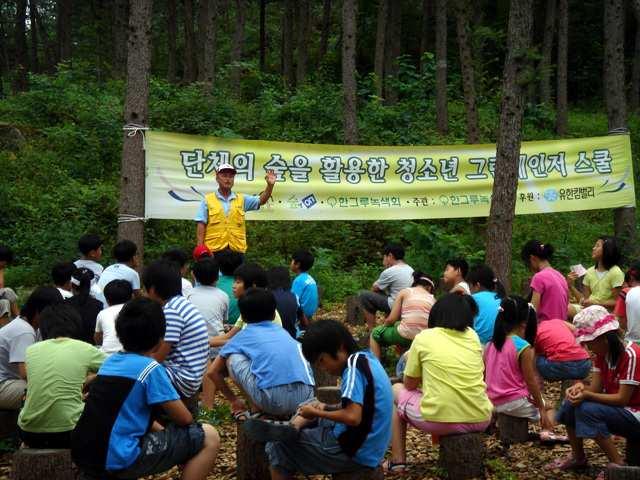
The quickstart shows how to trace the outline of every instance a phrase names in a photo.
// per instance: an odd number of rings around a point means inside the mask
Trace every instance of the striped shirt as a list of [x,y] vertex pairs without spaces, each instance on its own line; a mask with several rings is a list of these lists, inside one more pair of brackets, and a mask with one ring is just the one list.
[[430,311],[436,300],[434,296],[421,286],[406,288],[401,309],[401,322],[398,328],[399,334],[405,338],[412,339],[423,330],[427,328]]
[[166,320],[166,331],[164,340],[172,344],[172,348],[165,360],[164,365],[170,378],[180,394],[184,397],[192,397],[200,387],[206,367],[209,348],[206,322],[195,306],[182,296],[178,295],[170,299],[164,306],[164,312]]

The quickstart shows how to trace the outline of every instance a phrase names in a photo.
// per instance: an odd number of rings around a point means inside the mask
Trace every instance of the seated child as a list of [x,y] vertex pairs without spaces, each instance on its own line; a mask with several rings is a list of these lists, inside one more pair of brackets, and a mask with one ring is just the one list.
[[368,351],[361,351],[348,330],[341,323],[331,320],[321,320],[311,324],[302,339],[302,350],[307,360],[332,375],[341,376],[341,404],[333,406],[314,401],[300,406],[296,417],[288,424],[280,425],[257,419],[250,419],[245,423],[247,433],[260,441],[269,441],[265,448],[271,467],[271,479],[290,479],[297,472],[307,475],[344,473],[378,466],[383,458],[391,438],[391,426],[392,392],[388,376],[377,358]]
[[99,236],[91,234],[86,234],[81,237],[78,242],[78,248],[81,254],[81,258],[75,261],[74,264],[76,268],[89,268],[94,274],[94,283],[97,283],[104,270],[103,266],[99,263],[98,263],[102,256],[102,249],[103,241]]
[[[215,286],[219,275],[219,269],[217,261],[210,257],[205,257],[194,264],[192,274],[195,280],[196,284],[187,298],[199,311],[205,319],[209,339],[224,333],[223,326],[227,318],[229,299],[226,293]],[[202,403],[209,409],[213,408],[214,399],[216,391],[215,386],[205,374],[203,380]],[[218,348],[210,347],[207,367],[218,353]]]
[[482,348],[477,335],[472,327],[477,308],[471,296],[450,293],[438,300],[430,311],[429,327],[416,336],[409,351],[403,382],[393,385],[394,396],[392,457],[384,466],[387,471],[401,473],[406,470],[406,430],[408,424],[422,431],[441,436],[484,431],[490,423],[493,407],[487,397],[483,374]]
[[233,292],[234,280],[234,272],[243,262],[242,254],[228,249],[215,253],[215,258],[218,262],[220,270],[220,275],[216,286],[225,292],[229,297],[229,305],[228,318],[225,324],[230,325],[234,325],[240,314],[237,304],[237,299]]
[[614,316],[609,314],[605,307],[597,305],[585,308],[574,317],[577,341],[585,345],[595,356],[594,365],[591,382],[588,386],[579,381],[566,390],[566,398],[557,414],[558,421],[566,426],[571,443],[572,456],[556,460],[549,467],[563,470],[587,467],[588,463],[583,445],[584,439],[593,439],[607,456],[611,466],[622,465],[623,460],[614,443],[611,435],[621,436],[636,441],[640,440],[640,364],[636,361],[640,354],[640,348],[636,343],[623,341],[619,329],[619,325]]
[[554,427],[548,415],[536,376],[535,355],[532,346],[535,342],[537,323],[535,311],[531,305],[521,297],[514,296],[505,298],[501,301],[500,310],[496,319],[492,341],[488,343],[484,355],[485,369],[485,380],[487,384],[487,394],[494,406],[497,413],[501,413],[515,417],[525,418],[540,423],[543,430],[541,437],[550,437],[549,431]]
[[469,286],[465,279],[467,275],[469,268],[467,261],[463,258],[456,258],[447,260],[443,274],[443,286],[451,293],[460,292],[467,295],[471,294]]
[[127,280],[132,286],[134,296],[139,296],[140,292],[140,278],[138,272],[135,270],[137,266],[137,246],[131,240],[122,240],[115,245],[113,249],[113,255],[117,262],[104,270],[97,284],[98,293],[95,297],[103,302],[104,308],[108,307],[106,300],[102,293],[106,285],[113,280]]
[[291,290],[291,282],[288,269],[285,267],[273,267],[267,271],[268,286],[275,298],[276,302],[276,308],[282,322],[282,326],[293,338],[297,338],[296,326],[302,318],[303,313],[296,296]]
[[18,297],[13,289],[6,287],[4,277],[6,267],[13,262],[14,258],[12,250],[5,246],[0,246],[0,299],[4,299],[9,301],[11,306],[11,318],[18,316],[19,312],[18,302],[17,304]]
[[262,288],[251,288],[239,299],[239,306],[242,316],[246,323],[246,327],[227,342],[209,368],[208,376],[231,404],[234,417],[239,418],[246,415],[246,408],[243,401],[232,392],[224,378],[227,373],[238,387],[244,392],[255,410],[278,417],[291,416],[296,410],[299,404],[313,398],[314,394],[314,382],[311,368],[302,355],[300,344],[279,326],[274,324],[273,320],[276,310],[276,302],[272,292]]
[[86,268],[80,268],[73,271],[71,282],[73,296],[66,300],[67,303],[73,306],[80,315],[82,322],[82,330],[78,339],[94,345],[94,339],[97,317],[103,308],[102,302],[91,296],[91,285],[93,278],[93,272]]
[[586,378],[591,370],[591,362],[589,353],[575,340],[575,327],[566,321],[557,319],[551,319],[538,323],[535,343],[537,371],[543,379],[551,381],[582,379]]
[[113,280],[106,285],[104,289],[104,295],[109,307],[101,311],[97,316],[95,332],[94,336],[95,344],[100,346],[100,350],[108,355],[118,352],[122,350],[122,346],[117,336],[115,325],[118,315],[126,302],[131,300],[133,291],[130,283],[125,280]]
[[43,340],[28,347],[26,353],[27,389],[25,404],[19,415],[18,423],[20,439],[30,448],[70,448],[71,434],[84,408],[82,393],[84,383],[91,372],[97,372],[106,356],[93,346],[77,339],[82,330],[81,317],[71,305],[59,304],[45,308],[40,316],[40,332]]
[[400,291],[395,300],[391,311],[384,321],[384,325],[373,328],[370,338],[370,349],[377,357],[381,359],[381,346],[397,346],[404,350],[409,348],[413,339],[418,333],[427,328],[430,311],[436,300],[433,294],[435,287],[434,283],[425,273],[413,271],[413,286]]
[[291,291],[298,297],[298,300],[304,314],[304,323],[300,329],[304,329],[312,319],[318,308],[319,304],[319,297],[318,288],[315,280],[308,272],[312,267],[314,263],[314,257],[309,251],[303,250],[298,250],[292,256],[290,267],[291,271],[296,274],[291,287]]
[[73,296],[71,282],[72,273],[77,269],[74,264],[70,262],[60,263],[53,266],[51,272],[51,276],[54,284],[64,299],[69,298]]
[[495,322],[502,298],[506,295],[503,286],[497,279],[492,269],[486,265],[477,265],[472,268],[468,275],[468,279],[472,295],[478,308],[478,313],[474,319],[474,329],[478,335],[481,343],[484,347],[492,339],[493,335]]
[[640,342],[640,261],[635,261],[630,267],[625,275],[625,281],[626,287],[622,289],[616,301],[616,305],[613,312],[625,333],[625,339],[636,343]]
[[[90,387],[84,410],[72,434],[71,451],[73,461],[84,474],[101,478],[107,473],[115,478],[134,479],[166,471],[176,465],[182,465],[182,480],[205,480],[215,461],[220,441],[217,431],[211,425],[195,423],[191,414],[181,401],[164,368],[151,357],[160,348],[165,332],[165,321],[162,308],[158,303],[146,298],[129,301],[120,312],[116,326],[117,334],[125,350],[109,357],[102,366]],[[163,430],[151,415],[157,407],[163,410],[172,422]]]
[[188,256],[182,249],[171,249],[166,251],[162,255],[162,259],[165,260],[175,262],[180,270],[182,289],[182,295],[187,299],[193,288],[193,285],[186,277],[188,273]]

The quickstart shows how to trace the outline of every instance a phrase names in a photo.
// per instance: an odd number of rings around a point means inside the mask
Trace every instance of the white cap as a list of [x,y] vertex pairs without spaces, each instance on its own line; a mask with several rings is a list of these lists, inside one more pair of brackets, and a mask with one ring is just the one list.
[[232,171],[235,175],[236,171],[236,170],[231,164],[227,163],[223,163],[219,165],[217,169],[217,173],[219,173],[223,171]]

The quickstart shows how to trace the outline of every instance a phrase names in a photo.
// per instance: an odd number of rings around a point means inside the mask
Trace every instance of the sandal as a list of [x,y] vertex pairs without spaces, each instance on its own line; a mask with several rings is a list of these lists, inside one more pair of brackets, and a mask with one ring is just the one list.
[[567,443],[569,440],[567,436],[555,433],[547,430],[542,430],[539,435],[540,442],[544,444]]
[[248,418],[244,424],[245,432],[253,439],[260,442],[279,441],[292,441],[297,439],[299,431],[288,421],[270,420],[255,418]]
[[408,468],[407,464],[401,462],[395,463],[390,459],[388,459],[381,464],[384,473],[395,474],[402,474],[407,472]]
[[588,468],[588,463],[586,459],[580,461],[576,460],[573,456],[567,456],[569,457],[559,458],[547,464],[545,468],[549,470],[559,470],[563,471],[572,470],[582,470]]
[[238,422],[244,422],[250,418],[251,416],[250,412],[246,410],[243,411],[241,410],[233,412],[232,411],[232,416],[235,421]]

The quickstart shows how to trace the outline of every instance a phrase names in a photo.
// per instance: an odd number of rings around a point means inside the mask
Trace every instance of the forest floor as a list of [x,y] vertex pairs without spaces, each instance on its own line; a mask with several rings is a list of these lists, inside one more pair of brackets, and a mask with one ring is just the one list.
[[[506,451],[494,435],[485,435],[485,444],[487,449],[486,478],[492,480],[543,479],[583,480],[595,478],[605,467],[607,462],[605,457],[594,442],[589,440],[585,442],[585,448],[591,465],[589,469],[579,473],[550,470],[545,467],[552,461],[571,453],[568,445],[543,446],[539,442],[534,441],[512,446]],[[214,409],[201,415],[203,420],[209,421],[215,425],[221,437],[221,447],[215,467],[207,479],[214,480],[232,480],[236,478],[236,426],[221,395],[217,395]],[[418,480],[443,478],[443,473],[438,467],[438,446],[432,444],[430,436],[410,427],[407,434],[407,460],[409,464],[409,471],[401,475],[387,475],[387,478]],[[0,480],[9,480],[11,471],[11,452],[6,452],[0,455]],[[545,398],[556,405],[560,396],[560,382],[545,384]],[[345,318],[344,307],[333,307],[321,312],[318,318]],[[175,468],[163,474],[150,477],[144,480],[178,480],[180,476],[179,469]],[[624,451],[624,440],[619,438],[616,442],[620,451]],[[300,477],[315,480],[331,478],[320,476]],[[363,330],[356,327],[353,335],[359,335]],[[563,427],[559,426],[556,433],[566,433]],[[538,430],[538,425],[530,425],[530,430]]]

